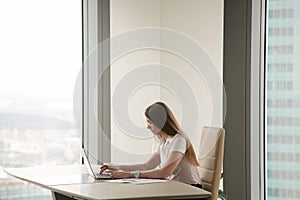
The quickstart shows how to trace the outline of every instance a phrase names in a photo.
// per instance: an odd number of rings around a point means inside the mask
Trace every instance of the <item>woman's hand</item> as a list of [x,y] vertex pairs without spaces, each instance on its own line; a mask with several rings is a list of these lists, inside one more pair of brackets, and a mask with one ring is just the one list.
[[111,171],[111,178],[128,178],[132,177],[132,174],[130,172],[120,171]]
[[105,164],[100,167],[100,172],[98,173],[102,174],[105,170],[109,170],[113,171],[120,170],[120,167],[118,165],[110,164],[112,163],[108,164]]

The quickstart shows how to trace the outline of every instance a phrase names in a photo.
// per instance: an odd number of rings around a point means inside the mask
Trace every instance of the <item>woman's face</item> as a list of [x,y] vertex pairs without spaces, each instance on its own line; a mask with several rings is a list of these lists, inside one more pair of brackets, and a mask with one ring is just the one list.
[[147,127],[153,134],[157,135],[161,130],[154,125],[154,123],[151,123],[153,122],[149,119],[147,119]]

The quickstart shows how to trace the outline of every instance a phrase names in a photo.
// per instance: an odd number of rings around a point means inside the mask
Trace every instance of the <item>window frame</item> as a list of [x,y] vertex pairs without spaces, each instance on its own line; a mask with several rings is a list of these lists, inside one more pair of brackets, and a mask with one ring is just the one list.
[[266,167],[266,159],[265,141],[267,141],[265,133],[265,102],[266,98],[265,91],[265,68],[267,58],[266,53],[266,44],[267,26],[266,19],[267,11],[266,0],[253,0],[252,3],[252,21],[251,30],[252,34],[251,39],[251,99],[251,161],[251,200],[260,199],[266,199],[266,175],[265,171]]
[[224,171],[227,175],[224,179],[224,185],[225,191],[231,199],[241,199],[250,200],[265,199],[265,175],[264,171],[265,167],[264,133],[264,98],[265,100],[264,87],[265,41],[265,0],[240,0],[242,1],[227,0],[224,7],[224,69],[224,81],[227,97],[224,107],[227,107],[226,119],[224,125],[226,131],[224,165]]
[[102,45],[102,42],[110,37],[110,0],[104,0],[100,1],[96,0],[82,0],[82,12],[83,34],[83,57],[82,70],[83,94],[82,103],[83,107],[82,120],[82,148],[87,149],[92,157],[92,162],[95,164],[100,164],[103,162],[110,162],[111,158],[111,151],[110,132],[111,128],[110,115],[110,66],[103,66],[107,63],[110,63],[110,46]]

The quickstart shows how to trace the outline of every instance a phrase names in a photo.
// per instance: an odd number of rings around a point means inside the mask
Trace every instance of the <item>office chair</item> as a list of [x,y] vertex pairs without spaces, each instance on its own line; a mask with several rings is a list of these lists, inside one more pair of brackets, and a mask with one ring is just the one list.
[[223,161],[224,147],[225,131],[223,128],[209,127],[203,127],[202,132],[201,138],[198,158],[199,164],[198,170],[202,184],[202,188],[212,193],[210,200],[217,200],[220,180]]

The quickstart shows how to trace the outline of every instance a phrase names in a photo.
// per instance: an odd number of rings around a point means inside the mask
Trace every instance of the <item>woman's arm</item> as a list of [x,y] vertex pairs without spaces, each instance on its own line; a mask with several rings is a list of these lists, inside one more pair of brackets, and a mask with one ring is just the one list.
[[165,179],[172,175],[174,171],[182,159],[184,155],[182,153],[174,151],[175,152],[170,152],[170,153],[166,162],[160,169],[155,169],[151,170],[141,171],[140,176],[140,177],[147,178],[160,178]]
[[153,169],[159,165],[160,163],[160,155],[156,153],[154,153],[146,162],[142,164],[128,165],[103,165],[100,169],[100,173],[107,169],[112,170],[117,170],[130,171],[141,170],[141,171]]
[[[140,177],[143,178],[156,178],[165,179],[172,175],[172,174],[182,159],[184,155],[182,153],[178,152],[171,152],[165,164],[159,169],[142,170],[140,173]],[[131,171],[133,170],[125,170],[123,171],[113,171],[111,175],[112,178],[126,178],[135,177],[133,172]]]
[[146,170],[153,169],[159,165],[160,163],[160,155],[156,153],[154,153],[146,162],[142,164],[130,165],[121,165],[120,164],[119,169],[125,171],[129,171],[142,170],[140,171]]

